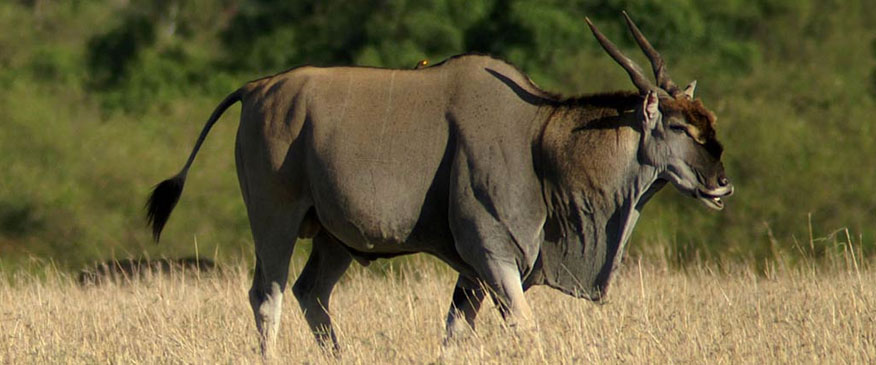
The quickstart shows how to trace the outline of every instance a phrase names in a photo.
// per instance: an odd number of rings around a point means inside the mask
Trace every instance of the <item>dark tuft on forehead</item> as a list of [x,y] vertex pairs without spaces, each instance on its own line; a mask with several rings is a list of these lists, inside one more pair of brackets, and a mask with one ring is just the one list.
[[687,122],[697,128],[707,141],[715,138],[715,129],[716,118],[714,114],[705,107],[700,99],[691,100],[686,98],[672,99],[660,99],[660,108],[664,114],[670,114],[674,113],[681,114]]

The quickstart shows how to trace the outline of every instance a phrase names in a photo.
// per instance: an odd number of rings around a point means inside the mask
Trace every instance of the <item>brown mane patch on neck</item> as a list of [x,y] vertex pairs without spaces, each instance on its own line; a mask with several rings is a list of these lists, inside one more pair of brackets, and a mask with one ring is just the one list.
[[635,92],[623,91],[617,91],[615,92],[606,92],[586,95],[568,98],[560,101],[560,104],[568,106],[591,106],[615,109],[621,110],[633,108],[644,100],[642,96]]
[[572,122],[575,130],[595,128],[615,128],[628,121],[619,117],[625,112],[637,108],[643,102],[643,97],[637,93],[625,91],[618,91],[614,92],[605,92],[572,97],[555,97],[553,103],[554,111],[549,119],[561,118]]

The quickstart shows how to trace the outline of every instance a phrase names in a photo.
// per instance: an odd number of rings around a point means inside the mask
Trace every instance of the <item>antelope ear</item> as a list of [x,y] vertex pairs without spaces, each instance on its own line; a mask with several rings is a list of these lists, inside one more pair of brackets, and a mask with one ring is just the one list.
[[687,98],[692,99],[694,98],[694,93],[696,86],[697,82],[698,81],[694,80],[689,84],[687,85],[683,91],[683,94],[687,96]]
[[645,96],[643,104],[643,129],[647,132],[656,128],[657,122],[660,117],[659,106],[659,99],[656,92],[650,90],[646,96]]

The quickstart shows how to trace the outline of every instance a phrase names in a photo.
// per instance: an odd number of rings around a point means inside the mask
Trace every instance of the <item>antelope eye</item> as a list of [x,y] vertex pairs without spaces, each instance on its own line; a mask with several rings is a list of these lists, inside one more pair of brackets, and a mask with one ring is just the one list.
[[687,128],[684,126],[675,124],[669,126],[670,130],[680,133],[687,133]]

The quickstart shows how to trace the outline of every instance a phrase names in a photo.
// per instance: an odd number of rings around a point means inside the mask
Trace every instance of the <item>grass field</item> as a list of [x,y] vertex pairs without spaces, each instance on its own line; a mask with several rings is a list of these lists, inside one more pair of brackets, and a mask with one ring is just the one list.
[[[629,259],[621,269],[604,305],[575,299],[541,286],[526,293],[537,315],[540,331],[533,336],[506,329],[497,311],[486,305],[478,319],[478,331],[449,348],[442,348],[443,322],[455,278],[448,270],[430,260],[414,258],[381,274],[355,267],[335,290],[332,307],[343,350],[339,361],[318,350],[292,296],[287,292],[277,354],[278,362],[309,363],[729,363],[874,363],[876,352],[876,270],[850,259],[834,268],[774,269],[762,273],[743,268],[715,271],[703,264],[685,272]],[[256,335],[246,295],[250,270],[240,263],[226,268],[222,273],[197,276],[174,274],[133,283],[80,288],[72,277],[47,268],[42,275],[15,273],[0,282],[0,363],[259,363]]]

